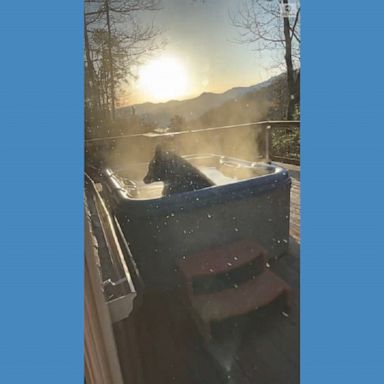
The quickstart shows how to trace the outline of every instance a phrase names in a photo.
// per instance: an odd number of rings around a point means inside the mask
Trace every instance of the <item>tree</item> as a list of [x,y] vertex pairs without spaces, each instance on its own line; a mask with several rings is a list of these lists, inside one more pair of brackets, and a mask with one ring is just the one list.
[[153,51],[161,46],[156,39],[160,32],[152,24],[146,25],[137,21],[137,14],[142,11],[154,11],[160,9],[160,0],[85,0],[85,68],[86,82],[85,86],[86,96],[86,112],[93,113],[93,116],[98,116],[99,121],[115,120],[115,111],[119,94],[124,83],[128,81],[128,78],[134,76],[132,68]]
[[170,120],[169,126],[170,130],[174,132],[181,131],[185,128],[186,122],[183,116],[175,114]]
[[268,1],[264,0],[245,0],[238,9],[235,15],[230,14],[230,18],[233,25],[239,29],[239,37],[238,42],[252,45],[257,52],[276,52],[280,58],[284,55],[284,59],[287,76],[287,85],[289,96],[287,105],[286,118],[292,121],[295,106],[299,100],[299,86],[300,76],[299,72],[300,60],[300,6],[293,6],[294,12],[282,13],[282,7],[297,5],[287,0],[272,0]]

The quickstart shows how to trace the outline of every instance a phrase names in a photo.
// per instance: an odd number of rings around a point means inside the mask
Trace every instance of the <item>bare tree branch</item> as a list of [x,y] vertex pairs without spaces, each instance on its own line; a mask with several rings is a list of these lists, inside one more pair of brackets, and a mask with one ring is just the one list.
[[293,26],[291,28],[292,35],[291,38],[291,40],[293,36],[294,36],[300,44],[301,41],[296,33],[295,29],[297,25],[299,18],[301,7],[299,7],[296,13],[296,14]]
[[[114,118],[114,111],[119,95],[123,90],[122,84],[128,82],[129,77],[135,77],[132,67],[139,64],[139,62],[163,45],[156,40],[162,31],[154,27],[153,23],[146,25],[137,21],[137,16],[139,12],[160,10],[161,0],[85,0],[85,8],[84,12],[85,28],[88,37],[87,46],[87,61],[92,60],[93,74],[93,83],[97,85],[99,91],[100,107],[108,116],[109,112]],[[92,82],[88,75],[89,70],[86,74],[86,82]],[[89,92],[96,87],[86,87],[86,92]],[[93,100],[92,97],[85,96],[87,100]]]
[[238,37],[235,42],[243,44],[248,44],[252,46],[253,50],[262,53],[266,53],[267,57],[271,58],[272,54],[279,54],[281,58],[281,62],[284,62],[287,73],[287,84],[290,97],[289,98],[287,110],[287,118],[291,118],[293,110],[294,96],[296,93],[295,67],[299,67],[300,55],[300,38],[299,34],[300,18],[300,6],[298,9],[294,18],[290,15],[281,15],[281,3],[288,4],[288,0],[274,0],[270,1],[260,0],[243,0],[234,13],[229,12],[229,18],[233,26],[237,28],[238,32]]

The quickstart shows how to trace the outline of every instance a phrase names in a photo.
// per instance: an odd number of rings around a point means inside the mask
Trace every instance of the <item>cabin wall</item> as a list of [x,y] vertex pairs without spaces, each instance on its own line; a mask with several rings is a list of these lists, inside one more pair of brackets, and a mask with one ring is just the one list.
[[121,372],[112,329],[111,321],[108,308],[101,290],[101,283],[96,264],[97,257],[89,221],[87,215],[85,215],[85,263],[84,267],[85,271],[84,302],[84,346],[85,368],[85,376],[87,384],[123,384]]

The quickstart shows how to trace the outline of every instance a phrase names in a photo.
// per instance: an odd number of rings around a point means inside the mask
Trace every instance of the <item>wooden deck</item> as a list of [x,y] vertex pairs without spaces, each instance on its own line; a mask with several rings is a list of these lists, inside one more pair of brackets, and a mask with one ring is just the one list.
[[166,294],[145,294],[137,299],[131,316],[114,327],[124,375],[127,379],[127,384],[205,384],[227,383],[242,384],[299,384],[299,320],[300,218],[300,168],[297,172],[292,172],[291,209],[290,236],[290,253],[271,264],[271,270],[286,281],[292,287],[292,309],[288,317],[283,311],[280,303],[266,309],[257,311],[249,316],[229,320],[214,327],[215,343],[206,346],[189,314],[182,304],[177,291]]
[[291,197],[290,218],[290,236],[300,245],[300,181],[292,177]]

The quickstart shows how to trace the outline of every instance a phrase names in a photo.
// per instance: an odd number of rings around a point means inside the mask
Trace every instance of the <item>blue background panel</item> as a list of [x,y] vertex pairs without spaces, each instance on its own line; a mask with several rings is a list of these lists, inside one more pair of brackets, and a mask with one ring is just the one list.
[[384,278],[383,224],[384,206],[382,199],[384,195],[383,124],[382,113],[384,101],[383,60],[382,40],[384,36],[384,8],[382,2],[340,1],[303,1],[302,10],[302,235],[301,284],[301,383],[384,383],[383,367],[384,363],[384,312],[383,308]]
[[0,108],[1,130],[0,151],[1,177],[1,208],[0,233],[1,277],[0,383],[83,383],[83,284],[83,126],[82,1],[41,1],[2,2],[1,11],[1,63]]

